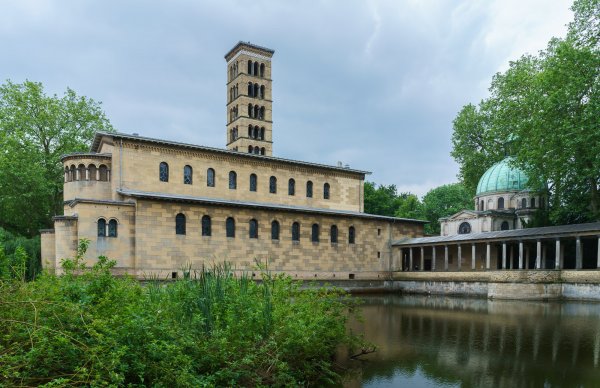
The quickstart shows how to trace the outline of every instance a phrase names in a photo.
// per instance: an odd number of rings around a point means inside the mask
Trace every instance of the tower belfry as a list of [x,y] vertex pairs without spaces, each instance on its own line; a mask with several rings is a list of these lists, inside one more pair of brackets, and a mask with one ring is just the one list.
[[225,56],[227,63],[227,148],[240,152],[271,156],[273,148],[272,127],[272,94],[271,59],[275,50],[240,41]]

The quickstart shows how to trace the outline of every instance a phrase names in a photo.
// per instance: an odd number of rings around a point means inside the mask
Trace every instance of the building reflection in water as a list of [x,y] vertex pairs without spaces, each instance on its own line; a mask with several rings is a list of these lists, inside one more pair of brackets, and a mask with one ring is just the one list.
[[389,295],[360,297],[365,301],[361,308],[364,322],[350,324],[353,330],[364,333],[366,339],[378,345],[376,353],[363,357],[364,361],[351,361],[346,367],[353,369],[344,385],[351,386],[389,386],[403,384],[430,386],[509,387],[600,386],[600,305],[588,303],[558,303],[511,301],[495,301],[439,297]]

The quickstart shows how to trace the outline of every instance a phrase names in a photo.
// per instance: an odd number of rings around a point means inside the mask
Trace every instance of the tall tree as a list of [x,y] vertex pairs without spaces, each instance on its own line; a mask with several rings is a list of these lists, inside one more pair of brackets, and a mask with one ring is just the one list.
[[494,163],[504,157],[505,149],[502,145],[512,140],[512,150],[517,165],[528,173],[532,187],[547,187],[551,205],[549,216],[552,223],[571,223],[600,219],[600,95],[600,51],[598,46],[600,11],[600,0],[576,0],[572,8],[576,16],[565,39],[551,39],[547,49],[535,56],[525,55],[511,63],[508,70],[493,77],[489,97],[476,106],[467,105],[459,113],[454,121],[453,148],[452,155],[460,164],[460,179],[472,193],[481,174]]
[[97,101],[76,94],[73,90],[68,89],[62,97],[45,95],[42,83],[27,81],[19,85],[8,80],[0,89],[0,227],[21,234],[31,236],[37,234],[38,229],[51,226],[51,217],[62,213],[62,192],[63,172],[60,160],[61,155],[68,153],[88,150],[95,131],[114,131]]
[[467,189],[461,183],[454,183],[440,186],[429,191],[422,199],[422,211],[424,218],[430,222],[426,227],[426,232],[430,234],[440,234],[440,227],[439,218],[446,217],[452,215],[464,209],[474,209],[472,197]]

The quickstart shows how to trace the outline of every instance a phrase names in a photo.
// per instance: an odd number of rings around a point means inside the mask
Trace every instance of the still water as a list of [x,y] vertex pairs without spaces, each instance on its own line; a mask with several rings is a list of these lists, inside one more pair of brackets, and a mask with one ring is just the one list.
[[345,367],[350,368],[344,384],[349,387],[600,387],[600,304],[572,302],[564,303],[550,302],[496,301],[442,297],[385,295],[387,296],[360,296],[364,303],[360,309],[365,322],[352,322],[352,330],[364,333],[365,338],[378,346],[375,353],[360,357],[362,361],[351,361]]

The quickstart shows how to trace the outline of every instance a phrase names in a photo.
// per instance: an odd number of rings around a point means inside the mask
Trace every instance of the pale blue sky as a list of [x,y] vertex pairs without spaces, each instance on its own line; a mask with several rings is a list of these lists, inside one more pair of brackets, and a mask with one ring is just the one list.
[[397,186],[401,190],[422,195],[435,186],[456,181],[457,164],[450,158],[452,121],[463,105],[485,98],[493,74],[507,68],[508,62],[527,52],[541,51],[552,36],[563,36],[572,15],[569,0],[513,0],[265,1],[82,1],[0,0],[0,79],[21,82],[26,79],[42,82],[50,93],[62,93],[68,85],[78,93],[103,102],[103,107],[117,131],[217,147],[225,147],[226,64],[223,56],[239,39],[274,49],[273,80],[274,156],[328,164],[347,163],[354,168],[374,171],[368,180]]

